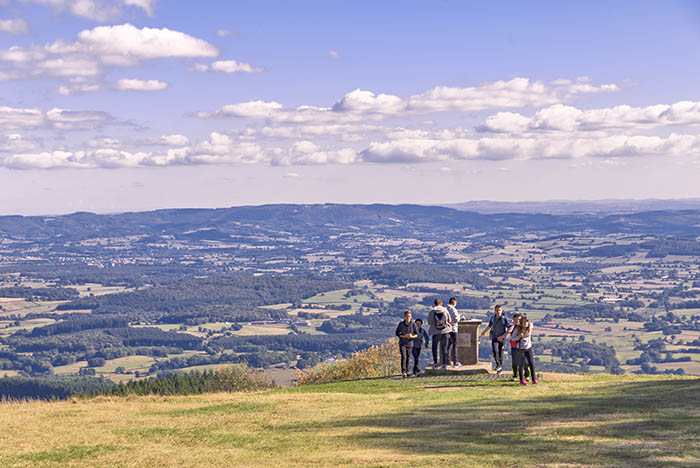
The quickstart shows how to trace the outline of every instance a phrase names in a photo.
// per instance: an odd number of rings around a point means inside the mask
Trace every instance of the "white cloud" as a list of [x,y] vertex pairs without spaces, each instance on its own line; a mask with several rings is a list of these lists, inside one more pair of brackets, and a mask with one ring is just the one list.
[[0,106],[0,128],[10,129],[38,127],[44,124],[44,115],[39,109],[15,108],[4,106]]
[[220,37],[227,37],[232,35],[233,34],[231,30],[221,28],[223,29],[217,29],[217,36]]
[[335,59],[339,59],[341,55],[340,54],[337,50],[330,50],[328,53],[330,57],[334,58]]
[[227,105],[214,112],[201,112],[196,115],[201,117],[226,116],[256,119],[266,119],[272,122],[295,124],[312,124],[357,122],[369,119],[378,120],[389,117],[446,112],[467,112],[498,108],[536,107],[558,103],[578,93],[612,91],[615,85],[589,86],[586,91],[579,82],[570,82],[549,87],[540,82],[533,82],[525,78],[515,78],[509,81],[498,81],[475,87],[462,88],[438,86],[424,93],[404,98],[389,94],[378,94],[365,90],[357,89],[346,94],[330,108],[305,105],[294,108],[285,108],[282,104],[275,102],[253,101],[243,103]]
[[46,119],[54,128],[63,129],[92,129],[98,127],[103,124],[113,121],[113,117],[109,113],[98,111],[77,111],[54,108],[46,113]]
[[101,86],[96,83],[85,83],[87,84],[82,84],[62,85],[57,88],[57,92],[62,95],[71,95],[90,92],[95,92],[100,90]]
[[0,32],[5,32],[16,35],[25,34],[29,31],[28,26],[25,20],[21,19],[8,19],[4,20],[0,19]]
[[234,60],[227,60],[223,61],[214,61],[211,65],[197,64],[193,67],[192,71],[203,72],[211,72],[234,73],[240,72],[245,73],[258,73],[264,71],[264,69],[259,67],[254,67],[247,63]]
[[46,56],[45,52],[37,47],[26,48],[18,46],[13,46],[5,51],[0,51],[0,60],[17,63],[19,64],[42,59]]
[[405,110],[405,104],[402,99],[396,96],[385,94],[381,94],[377,95],[369,91],[365,91],[358,89],[348,93],[333,106],[333,110],[339,112],[355,112],[368,113],[391,114],[396,114]]
[[700,136],[672,134],[668,137],[615,135],[601,138],[586,138],[568,135],[557,138],[548,137],[544,135],[537,137],[508,137],[472,139],[462,138],[451,140],[419,139],[409,139],[384,142],[372,142],[361,154],[362,160],[368,162],[388,163],[407,162],[421,162],[477,159],[481,160],[544,159],[609,158],[619,158],[645,156],[673,156],[700,155]]
[[214,57],[218,56],[218,49],[204,40],[193,37],[184,33],[166,28],[152,28],[144,27],[140,29],[126,22],[126,24],[111,26],[99,26],[89,30],[84,30],[77,34],[77,41],[69,42],[58,40],[45,48],[47,52],[58,54],[82,54],[99,57],[102,62],[112,65],[128,66],[135,65],[144,60],[164,58],[191,58]]
[[36,139],[16,133],[11,134],[0,136],[0,152],[9,152],[18,153],[32,151],[40,147],[39,143]]
[[637,130],[641,128],[651,128],[665,126],[700,125],[700,102],[686,101],[681,101],[670,105],[656,105],[644,107],[635,107],[624,105],[606,108],[583,110],[570,106],[558,104],[547,107],[538,111],[531,117],[527,117],[518,113],[502,112],[489,117],[477,128],[480,132],[519,133],[549,131],[595,131],[615,129]]
[[159,142],[166,145],[173,146],[184,146],[188,144],[190,140],[186,136],[179,134],[173,134],[171,135],[165,135],[160,137]]
[[66,11],[75,16],[101,22],[117,19],[123,14],[123,7],[133,6],[142,9],[148,16],[152,16],[156,0],[22,0],[50,6],[59,11]]
[[119,79],[116,84],[116,89],[121,90],[150,91],[159,91],[168,88],[169,84],[165,82],[157,80],[122,79]]
[[124,5],[131,6],[135,6],[141,8],[148,16],[152,16],[154,11],[155,5],[157,0],[122,0]]
[[86,59],[74,57],[64,57],[42,61],[34,64],[32,74],[37,75],[47,75],[57,77],[95,77],[101,73],[101,69],[98,63],[90,59]]

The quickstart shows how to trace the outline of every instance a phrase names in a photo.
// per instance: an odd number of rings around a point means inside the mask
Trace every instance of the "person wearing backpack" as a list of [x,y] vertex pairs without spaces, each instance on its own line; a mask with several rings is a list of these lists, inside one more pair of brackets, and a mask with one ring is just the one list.
[[398,325],[395,332],[396,335],[399,339],[399,347],[401,358],[401,370],[403,378],[408,377],[409,361],[412,355],[412,351],[414,340],[419,335],[415,324],[412,319],[412,314],[408,309],[404,313],[404,319]]
[[490,336],[492,344],[492,349],[494,360],[496,364],[496,371],[499,375],[502,373],[504,340],[511,325],[503,312],[501,305],[496,305],[494,309],[494,314],[491,318],[486,328],[481,334],[482,338],[490,329]]
[[430,311],[428,317],[429,328],[428,332],[431,337],[432,341],[433,367],[438,367],[438,349],[441,364],[443,369],[447,368],[448,362],[447,350],[448,338],[453,328],[449,324],[450,319],[448,310],[443,306],[441,298],[436,298],[433,307]]

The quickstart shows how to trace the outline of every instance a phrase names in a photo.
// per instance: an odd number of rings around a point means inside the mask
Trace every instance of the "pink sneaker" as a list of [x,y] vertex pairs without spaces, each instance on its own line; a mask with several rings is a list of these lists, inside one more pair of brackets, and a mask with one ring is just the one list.
[[534,384],[538,384],[539,383],[537,379],[536,378],[532,380],[533,385]]
[[529,384],[523,379],[521,379],[520,382],[521,385],[525,385],[525,386]]

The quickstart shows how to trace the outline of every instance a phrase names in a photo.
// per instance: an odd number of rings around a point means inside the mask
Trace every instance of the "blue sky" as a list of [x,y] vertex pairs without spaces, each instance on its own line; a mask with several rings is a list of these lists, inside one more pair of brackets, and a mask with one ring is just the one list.
[[700,197],[700,98],[699,93],[700,5],[696,2],[315,2],[119,0],[0,0],[0,214],[56,214],[81,210],[103,212],[179,207],[213,207],[265,203],[374,202],[435,204],[479,199],[514,200]]

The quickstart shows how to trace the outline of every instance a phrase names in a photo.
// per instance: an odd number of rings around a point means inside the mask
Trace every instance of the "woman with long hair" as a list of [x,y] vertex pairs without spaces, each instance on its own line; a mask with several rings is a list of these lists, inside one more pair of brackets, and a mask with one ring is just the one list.
[[534,367],[534,359],[532,349],[532,341],[531,337],[532,331],[532,325],[527,316],[523,315],[520,319],[518,327],[518,334],[519,338],[518,343],[518,371],[521,385],[527,385],[524,375],[524,367],[529,366],[531,379],[533,384],[538,384]]

